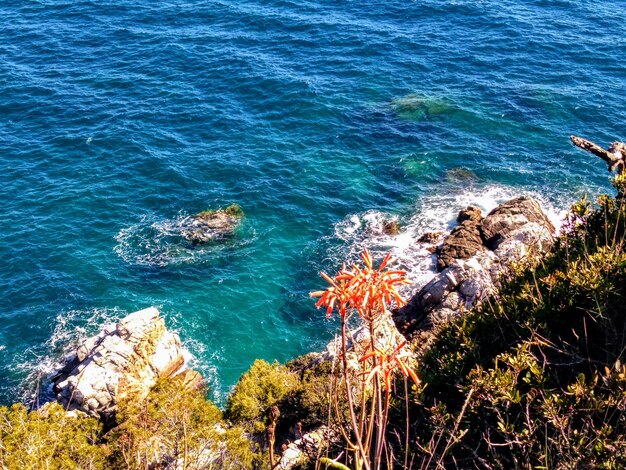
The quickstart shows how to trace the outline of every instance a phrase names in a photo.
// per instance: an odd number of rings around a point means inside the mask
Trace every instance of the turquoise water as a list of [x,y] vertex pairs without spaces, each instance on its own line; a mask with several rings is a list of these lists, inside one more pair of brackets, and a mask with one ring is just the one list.
[[[0,404],[32,397],[35,380],[46,376],[73,342],[126,313],[155,304],[180,334],[218,401],[255,358],[286,360],[324,345],[337,326],[314,308],[306,292],[321,287],[317,271],[331,268],[366,244],[379,252],[392,250],[418,283],[431,268],[413,241],[422,231],[447,226],[461,205],[475,201],[487,209],[502,199],[521,192],[536,195],[555,215],[584,193],[595,195],[607,189],[605,167],[568,144],[571,132],[603,143],[626,138],[626,39],[623,33],[626,16],[623,0],[593,2],[556,0],[327,2],[238,0],[169,2],[119,0],[110,2],[54,1],[0,2],[0,250]],[[175,229],[185,215],[238,202],[248,214],[235,239],[195,249],[182,243]],[[396,217],[404,227],[399,237],[385,237],[376,231],[382,217]]]

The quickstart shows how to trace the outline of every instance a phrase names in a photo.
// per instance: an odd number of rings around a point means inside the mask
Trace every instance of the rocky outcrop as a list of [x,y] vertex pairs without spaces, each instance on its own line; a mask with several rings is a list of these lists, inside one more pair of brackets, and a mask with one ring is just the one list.
[[459,213],[457,220],[460,224],[445,238],[438,257],[438,262],[437,266],[440,271],[448,267],[457,259],[468,259],[484,249],[480,226],[482,219],[482,215],[480,209],[470,206]]
[[203,381],[197,372],[186,369],[182,346],[178,335],[167,330],[163,319],[156,308],[153,307],[130,314],[115,325],[106,325],[98,335],[88,338],[77,348],[76,352],[67,358],[66,364],[60,372],[52,378],[54,391],[58,400],[68,409],[81,411],[93,416],[102,418],[106,421],[112,418],[119,399],[131,393],[140,398],[144,397],[159,378],[165,378],[184,373],[183,383],[188,387],[199,387]]
[[528,197],[521,197],[501,204],[481,220],[479,211],[472,207],[460,212],[458,219],[461,223],[444,240],[438,256],[438,266],[441,270],[432,280],[417,292],[406,306],[393,313],[397,328],[409,338],[419,331],[430,330],[433,326],[468,310],[496,290],[500,278],[510,264],[521,259],[529,253],[545,252],[552,245],[555,229],[536,200]]
[[555,229],[552,224],[544,213],[540,205],[536,200],[526,197],[520,197],[504,203],[491,211],[482,223],[480,228],[487,247],[493,250],[497,249],[502,242],[510,238],[517,231],[525,227],[525,231],[532,227],[540,230],[544,230],[554,233]]
[[471,221],[479,225],[483,218],[481,210],[478,208],[473,206],[469,206],[464,209],[460,211],[457,217],[457,223],[463,223],[467,221]]
[[233,236],[236,229],[244,218],[244,212],[238,204],[233,204],[225,209],[209,210],[200,213],[192,217],[188,218],[186,226],[181,232],[182,237],[195,244],[205,243],[222,239]]

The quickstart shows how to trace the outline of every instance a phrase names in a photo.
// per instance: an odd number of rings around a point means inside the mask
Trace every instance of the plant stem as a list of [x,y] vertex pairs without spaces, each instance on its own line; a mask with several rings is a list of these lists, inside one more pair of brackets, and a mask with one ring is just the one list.
[[358,449],[364,465],[367,470],[370,470],[370,467],[367,456],[364,450],[360,432],[355,413],[350,380],[347,362],[346,328],[345,317],[341,316],[342,353],[343,369],[344,380],[346,384],[346,389],[350,414],[353,429],[357,443]]
[[410,424],[409,419],[409,411],[408,388],[408,379],[405,375],[403,378],[404,383],[405,401],[406,418],[405,439],[405,451],[404,464],[403,468],[406,469],[408,463],[409,441],[409,433],[410,427],[409,429]]

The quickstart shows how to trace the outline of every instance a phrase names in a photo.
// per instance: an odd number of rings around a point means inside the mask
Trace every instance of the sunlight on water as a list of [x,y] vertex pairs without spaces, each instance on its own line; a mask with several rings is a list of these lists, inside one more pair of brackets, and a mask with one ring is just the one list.
[[[7,2],[1,5],[0,116],[0,244],[2,305],[0,311],[0,404],[32,396],[36,381],[54,369],[74,343],[122,314],[155,305],[188,346],[191,364],[206,376],[215,398],[222,403],[231,386],[256,358],[285,361],[325,344],[337,326],[315,310],[307,292],[320,287],[319,270],[333,270],[367,245],[380,255],[390,250],[419,286],[432,274],[432,256],[416,239],[424,232],[448,229],[460,208],[473,203],[487,211],[501,201],[524,193],[538,197],[555,218],[585,192],[594,197],[608,188],[604,167],[570,146],[568,135],[575,132],[602,143],[625,138],[626,104],[623,47],[616,35],[626,21],[626,11],[620,2],[447,1],[327,2],[190,1],[182,3],[125,0],[111,3]],[[193,246],[181,236],[190,214],[236,202],[245,209],[246,219],[232,238]],[[384,224],[397,223],[400,231],[392,236]]]

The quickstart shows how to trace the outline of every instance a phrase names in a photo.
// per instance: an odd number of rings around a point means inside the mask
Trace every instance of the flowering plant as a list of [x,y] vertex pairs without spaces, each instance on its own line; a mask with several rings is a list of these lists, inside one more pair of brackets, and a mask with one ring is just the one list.
[[[344,264],[334,277],[320,273],[330,286],[325,290],[312,292],[311,296],[319,299],[316,304],[317,308],[325,307],[328,318],[336,309],[341,321],[341,342],[342,378],[344,382],[350,415],[350,429],[354,442],[346,430],[342,430],[348,449],[354,453],[354,464],[357,469],[374,467],[379,469],[384,460],[390,469],[392,464],[388,456],[385,434],[393,379],[398,373],[404,377],[406,390],[407,378],[418,384],[419,378],[405,362],[410,353],[405,349],[406,341],[398,345],[384,346],[377,344],[377,328],[379,321],[393,305],[400,307],[407,304],[397,290],[399,286],[409,284],[404,271],[390,269],[391,259],[389,253],[376,269],[369,251],[365,249],[362,255],[363,266],[355,263],[348,267]],[[347,340],[346,319],[354,310],[365,323],[369,332],[369,341],[359,360],[360,394],[351,387],[352,380],[347,361]],[[357,414],[356,404],[360,396],[360,410]],[[333,398],[336,403],[339,399],[336,392]]]

